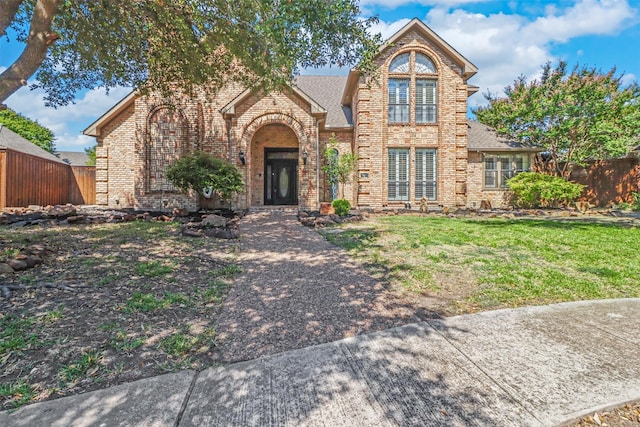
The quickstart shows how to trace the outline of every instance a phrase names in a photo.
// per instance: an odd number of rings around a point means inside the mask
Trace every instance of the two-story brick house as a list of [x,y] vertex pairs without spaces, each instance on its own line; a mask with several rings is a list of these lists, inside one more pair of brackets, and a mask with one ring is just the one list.
[[333,134],[339,142],[338,153],[356,153],[357,168],[351,183],[341,190],[354,206],[365,208],[404,206],[408,202],[416,206],[424,196],[432,206],[479,207],[481,200],[490,200],[494,206],[502,204],[506,178],[529,168],[534,150],[497,137],[491,129],[467,119],[467,100],[478,88],[467,83],[478,69],[418,19],[414,19],[387,41],[376,56],[379,73],[375,78],[364,77],[353,71],[347,76],[299,76],[291,87],[282,91],[269,93],[247,90],[232,83],[212,96],[203,93],[187,97],[178,95],[170,99],[131,93],[85,130],[85,134],[97,137],[97,203],[114,207],[133,207],[145,209],[198,208],[203,196],[176,192],[164,176],[167,166],[189,150],[203,150],[233,162],[242,172],[247,190],[231,201],[234,208],[270,205],[296,205],[301,208],[316,209],[320,202],[329,200],[332,192],[321,170],[323,148]]

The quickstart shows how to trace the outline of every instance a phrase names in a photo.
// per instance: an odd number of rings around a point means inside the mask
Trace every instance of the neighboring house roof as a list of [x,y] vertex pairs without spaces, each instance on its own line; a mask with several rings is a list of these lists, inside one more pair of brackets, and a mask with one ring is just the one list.
[[56,156],[66,163],[72,166],[87,166],[87,162],[89,161],[89,156],[85,152],[63,151],[57,151],[55,154]]
[[0,149],[10,149],[14,151],[42,158],[50,161],[63,162],[59,158],[29,141],[16,133],[5,127],[0,124]]
[[[378,54],[382,53],[386,49],[392,46],[403,36],[408,32],[414,30],[420,32],[429,40],[443,51],[450,58],[461,67],[463,77],[465,81],[470,78],[478,72],[478,68],[456,50],[418,18],[414,18],[387,40],[380,48]],[[350,105],[351,101],[351,96],[360,78],[360,73],[355,69],[350,71],[347,84],[342,97],[342,104],[346,105]],[[469,95],[475,93],[478,89],[474,86],[469,86]]]
[[353,124],[351,108],[341,105],[341,100],[347,80],[347,76],[299,76],[295,79],[294,84],[316,102],[326,109],[327,113],[325,125],[325,128],[351,128]]
[[517,141],[509,140],[509,139],[498,135],[496,131],[492,128],[473,120],[468,120],[467,146],[469,151],[482,151],[489,152],[512,151],[524,151],[537,152],[544,150],[541,148],[527,145]]

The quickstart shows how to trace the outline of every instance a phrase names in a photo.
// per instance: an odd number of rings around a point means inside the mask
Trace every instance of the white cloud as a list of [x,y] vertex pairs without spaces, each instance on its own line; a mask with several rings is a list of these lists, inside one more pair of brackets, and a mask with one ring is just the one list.
[[6,104],[14,110],[52,130],[56,138],[56,148],[60,151],[80,151],[84,148],[95,144],[95,139],[82,135],[82,131],[130,92],[129,88],[112,88],[107,96],[105,88],[101,88],[88,91],[79,97],[74,104],[55,108],[45,106],[44,97],[44,91],[39,89],[31,90],[26,86],[15,93],[7,99]]
[[626,73],[628,74],[624,74],[621,79],[622,84],[625,86],[629,85],[635,82],[637,82],[637,78],[634,74],[630,73]]
[[361,8],[365,9],[369,6],[378,5],[389,9],[393,9],[408,4],[417,4],[422,6],[443,7],[453,7],[465,4],[480,3],[487,2],[493,0],[361,0],[359,4]]
[[[573,6],[563,9],[558,7],[548,8],[541,12],[544,16],[529,18],[521,15],[500,13],[488,15],[468,12],[460,9],[436,8],[430,10],[425,18],[425,23],[479,68],[479,72],[469,83],[480,86],[480,93],[489,92],[501,94],[504,87],[512,83],[522,73],[530,79],[538,77],[540,73],[540,66],[546,62],[557,60],[551,52],[551,44],[564,43],[575,37],[591,34],[612,34],[618,32],[630,18],[634,17],[634,11],[626,1],[614,0],[579,0]],[[481,93],[470,98],[470,104],[474,106],[485,103]]]

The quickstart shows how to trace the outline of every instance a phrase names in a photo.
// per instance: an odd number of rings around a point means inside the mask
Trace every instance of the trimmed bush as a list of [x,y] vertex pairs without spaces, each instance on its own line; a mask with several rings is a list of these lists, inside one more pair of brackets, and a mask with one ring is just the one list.
[[244,185],[241,174],[237,167],[208,153],[200,152],[192,152],[179,159],[167,169],[166,175],[168,180],[178,189],[185,192],[192,190],[202,194],[204,188],[210,188],[213,193],[221,200],[226,200],[230,198],[233,193],[240,192],[244,189]]
[[584,186],[580,184],[569,182],[560,177],[553,176],[534,172],[522,172],[506,182],[513,194],[513,204],[517,207],[527,208],[548,207],[559,207],[568,205],[574,202],[582,193]]
[[344,216],[347,215],[351,207],[350,203],[348,200],[344,199],[337,199],[332,202],[332,205],[334,209],[336,214],[340,216]]

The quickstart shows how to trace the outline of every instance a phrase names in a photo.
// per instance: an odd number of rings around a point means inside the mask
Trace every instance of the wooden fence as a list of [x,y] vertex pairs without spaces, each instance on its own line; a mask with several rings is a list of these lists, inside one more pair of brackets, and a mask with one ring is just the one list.
[[570,180],[587,186],[583,192],[582,199],[598,206],[604,206],[618,204],[622,202],[633,202],[633,193],[640,193],[640,159],[636,157],[629,157],[625,158],[594,161],[583,167],[574,167],[569,178]]
[[7,149],[0,151],[0,209],[6,207],[25,207],[31,205],[39,205],[43,206],[69,203],[78,204],[95,204],[95,167],[72,167],[64,163],[53,161]]

